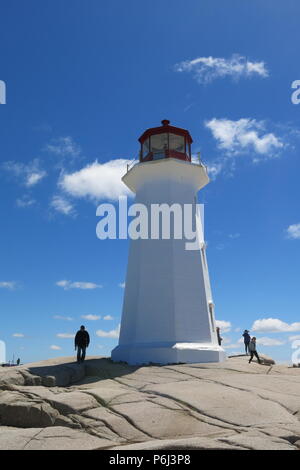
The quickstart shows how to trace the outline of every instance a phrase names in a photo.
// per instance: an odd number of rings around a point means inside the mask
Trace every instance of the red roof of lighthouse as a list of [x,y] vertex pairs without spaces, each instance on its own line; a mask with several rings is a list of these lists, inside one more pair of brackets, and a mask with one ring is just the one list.
[[165,119],[161,121],[162,125],[162,126],[147,129],[140,137],[138,140],[142,144],[146,139],[152,135],[155,135],[163,133],[172,133],[183,136],[187,139],[189,143],[193,142],[192,138],[188,130],[182,128],[171,126],[169,125],[170,121],[166,119]]

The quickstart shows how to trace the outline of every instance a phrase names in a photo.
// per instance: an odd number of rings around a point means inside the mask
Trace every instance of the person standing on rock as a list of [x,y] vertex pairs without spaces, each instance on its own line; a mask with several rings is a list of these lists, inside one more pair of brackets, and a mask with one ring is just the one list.
[[89,345],[90,341],[89,333],[85,330],[85,326],[82,325],[76,334],[75,339],[75,351],[77,348],[77,363],[83,362],[85,358],[86,353],[86,349]]
[[249,331],[247,330],[245,330],[242,336],[244,337],[245,352],[247,356],[249,352],[249,345],[251,338],[249,334]]
[[221,338],[220,333],[220,327],[217,327],[216,329],[217,333],[217,337],[219,346],[221,346],[221,345],[223,338]]
[[250,342],[249,345],[250,357],[249,362],[250,364],[254,356],[257,358],[259,364],[261,364],[261,361],[259,356],[256,350],[256,337],[253,337]]

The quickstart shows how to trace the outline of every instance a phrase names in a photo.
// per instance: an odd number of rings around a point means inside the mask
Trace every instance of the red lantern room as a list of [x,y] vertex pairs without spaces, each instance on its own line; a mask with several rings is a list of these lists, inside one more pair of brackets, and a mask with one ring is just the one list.
[[141,144],[140,158],[140,162],[144,162],[166,158],[173,158],[187,161],[191,161],[191,144],[193,141],[188,131],[184,129],[172,126],[170,126],[170,120],[162,120],[162,126],[148,129],[143,133],[139,140]]

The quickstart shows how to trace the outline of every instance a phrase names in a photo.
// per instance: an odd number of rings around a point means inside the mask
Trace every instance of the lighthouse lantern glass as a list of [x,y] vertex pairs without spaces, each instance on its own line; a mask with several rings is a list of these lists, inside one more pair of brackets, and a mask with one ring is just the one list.
[[168,148],[168,134],[166,133],[161,133],[163,134],[159,134],[153,135],[151,137],[151,150],[154,154],[157,153],[161,153]]
[[143,145],[143,158],[144,158],[149,154],[150,150],[150,142],[148,137],[144,142]]
[[140,161],[148,161],[167,158],[173,158],[187,161],[191,161],[191,144],[192,140],[188,132],[183,129],[172,127],[174,126],[169,126],[169,121],[166,120],[162,121],[163,126],[159,128],[148,129],[140,138],[141,146]]
[[177,151],[175,152],[185,153],[185,140],[183,136],[178,135],[170,133],[169,136],[169,149],[172,150]]

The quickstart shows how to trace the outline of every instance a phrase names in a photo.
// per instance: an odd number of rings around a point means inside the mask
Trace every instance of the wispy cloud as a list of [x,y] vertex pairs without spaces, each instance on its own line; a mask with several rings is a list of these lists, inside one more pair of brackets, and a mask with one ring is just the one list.
[[14,281],[1,281],[0,284],[0,288],[8,289],[10,290],[14,290],[16,287],[17,283]]
[[3,163],[2,168],[7,172],[11,174],[19,180],[21,184],[22,184],[29,188],[34,186],[42,180],[47,175],[46,171],[40,168],[40,163],[38,159],[35,159],[27,164],[22,163],[14,161],[8,161]]
[[294,239],[300,239],[300,223],[296,224],[293,224],[289,226],[286,230],[286,234],[287,238]]
[[17,199],[16,202],[17,207],[24,208],[30,207],[35,204],[36,204],[36,200],[31,197],[30,196],[25,194],[25,195],[20,198]]
[[241,349],[241,344],[237,342],[238,343],[232,343],[223,345],[221,346],[225,349],[231,349],[229,350],[237,349]]
[[118,338],[120,333],[120,325],[118,325],[118,327],[114,330],[106,331],[102,330],[98,330],[96,331],[96,335],[99,337],[116,338]]
[[59,346],[55,345],[51,345],[50,348],[52,350],[60,350],[63,349]]
[[73,318],[68,316],[54,315],[53,318],[55,319],[67,321],[71,321],[75,320]]
[[74,207],[66,198],[58,195],[54,195],[50,203],[50,207],[54,209],[55,211],[68,216],[75,216],[76,214]]
[[26,336],[22,333],[14,333],[12,336],[16,338],[23,338]]
[[287,332],[300,331],[300,322],[296,322],[289,324],[279,319],[273,318],[265,318],[263,319],[259,319],[255,321],[254,322],[252,326],[251,330],[257,332],[269,332],[273,333],[282,332]]
[[94,315],[90,314],[86,315],[83,315],[80,317],[89,321],[95,321],[101,319],[101,316]]
[[111,315],[107,315],[103,317],[103,320],[108,320],[106,321],[113,320],[113,317]]
[[77,289],[90,290],[103,287],[102,285],[93,283],[91,282],[74,282],[67,280],[56,281],[56,285],[63,288],[65,290],[73,289]]
[[224,163],[222,162],[215,162],[211,163],[208,163],[207,166],[207,170],[209,177],[213,180],[222,172],[224,165]]
[[300,340],[300,334],[298,335],[293,335],[288,337],[288,339],[291,343],[292,342],[296,340]]
[[274,338],[264,337],[259,337],[261,338],[257,338],[257,342],[259,345],[266,346],[280,346],[285,344],[285,341],[279,340]]
[[126,172],[127,163],[132,163],[132,161],[124,159],[117,159],[103,163],[95,162],[86,166],[80,170],[69,174],[66,173],[61,175],[59,182],[60,189],[72,196],[78,198],[86,198],[94,201],[98,201],[102,199],[106,199],[117,200],[119,196],[132,194],[121,180],[122,177]]
[[228,237],[232,239],[236,239],[240,237],[240,233],[231,233],[233,234],[229,234]]
[[50,142],[44,147],[44,150],[55,155],[64,157],[65,156],[78,157],[81,153],[81,149],[79,145],[75,143],[72,137],[68,136],[64,137],[61,137],[54,139]]
[[67,339],[75,338],[75,334],[71,333],[59,333],[56,335],[58,338]]
[[231,329],[231,323],[228,321],[216,320],[216,324],[218,328],[219,327],[221,331],[225,332],[229,332]]
[[175,65],[175,71],[190,73],[195,80],[200,84],[206,84],[211,82],[216,79],[229,77],[235,80],[242,78],[250,78],[254,76],[258,76],[264,78],[268,77],[269,73],[266,67],[265,62],[261,61],[254,62],[249,60],[244,56],[237,54],[233,54],[229,59],[209,56],[210,57],[200,57],[190,60],[183,61]]

